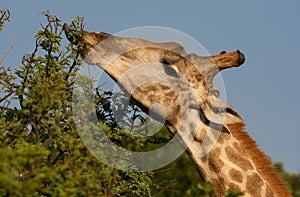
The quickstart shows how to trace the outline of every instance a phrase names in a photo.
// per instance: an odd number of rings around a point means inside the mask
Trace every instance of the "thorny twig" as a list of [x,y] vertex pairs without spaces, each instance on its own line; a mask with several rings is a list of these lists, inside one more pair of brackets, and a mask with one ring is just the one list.
[[10,16],[10,11],[8,10],[0,10],[0,14],[1,12],[0,17],[0,21],[11,21],[9,20]]
[[1,59],[0,61],[0,65],[2,65],[4,61],[11,52],[12,51],[14,47],[18,42],[15,36],[14,37],[13,41],[10,47],[5,53]]

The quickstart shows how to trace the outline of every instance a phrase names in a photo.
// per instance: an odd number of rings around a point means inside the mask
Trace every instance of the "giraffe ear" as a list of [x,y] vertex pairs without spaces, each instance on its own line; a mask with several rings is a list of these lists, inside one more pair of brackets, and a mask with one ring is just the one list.
[[211,122],[222,125],[227,124],[235,124],[244,122],[244,118],[236,111],[230,106],[225,103],[220,99],[214,96],[211,96],[211,102],[210,109],[208,110],[204,110],[204,113],[207,119]]

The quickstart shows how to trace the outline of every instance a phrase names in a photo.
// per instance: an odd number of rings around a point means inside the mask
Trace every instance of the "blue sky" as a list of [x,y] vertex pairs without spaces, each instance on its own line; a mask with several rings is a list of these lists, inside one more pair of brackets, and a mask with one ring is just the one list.
[[257,142],[263,151],[272,157],[273,161],[283,161],[287,169],[293,171],[300,171],[300,93],[299,89],[300,79],[300,64],[298,60],[300,50],[300,28],[299,24],[300,14],[300,1],[296,0],[282,1],[277,0],[253,1],[222,0],[204,1],[149,1],[143,0],[109,1],[90,0],[82,1],[75,0],[71,1],[35,1],[31,0],[21,1],[6,1],[0,0],[0,8],[11,10],[11,23],[6,24],[5,29],[0,34],[0,58],[4,54],[5,50],[9,48],[15,35],[18,42],[13,51],[5,61],[5,65],[13,67],[19,66],[23,55],[32,51],[34,46],[34,36],[40,25],[45,19],[40,13],[47,10],[65,22],[69,22],[78,15],[85,17],[87,31],[100,31],[115,33],[130,28],[150,25],[168,27],[181,31],[193,37],[207,49],[210,54],[214,54],[223,50],[230,51],[240,49],[246,56],[246,63],[239,68],[224,71],[222,75],[226,88],[227,102],[242,114],[246,120],[248,132]]

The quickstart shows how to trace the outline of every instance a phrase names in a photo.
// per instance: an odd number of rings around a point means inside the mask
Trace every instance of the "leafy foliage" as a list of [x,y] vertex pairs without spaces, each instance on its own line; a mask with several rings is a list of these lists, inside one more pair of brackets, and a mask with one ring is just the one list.
[[284,169],[284,167],[283,163],[278,162],[274,164],[275,167],[280,174],[283,179],[284,180],[286,181],[291,191],[293,196],[296,197],[300,197],[300,173],[288,172]]
[[[72,92],[77,71],[81,65],[81,61],[78,57],[77,48],[71,44],[61,49],[62,35],[62,25],[59,19],[45,12],[48,23],[39,30],[36,35],[36,45],[33,52],[24,56],[20,67],[13,73],[1,65],[0,85],[2,90],[0,112],[0,157],[1,161],[0,168],[0,196],[116,196],[127,195],[150,196],[152,188],[156,188],[151,179],[153,172],[144,172],[138,173],[118,171],[103,164],[93,157],[82,143],[75,128],[74,120],[72,116]],[[82,18],[78,17],[72,23],[72,29],[81,28]],[[111,127],[110,132],[115,131]],[[117,141],[118,136],[114,135]]]
[[4,23],[5,21],[9,21],[10,15],[10,14],[9,10],[0,10],[0,31],[4,30],[3,29]]

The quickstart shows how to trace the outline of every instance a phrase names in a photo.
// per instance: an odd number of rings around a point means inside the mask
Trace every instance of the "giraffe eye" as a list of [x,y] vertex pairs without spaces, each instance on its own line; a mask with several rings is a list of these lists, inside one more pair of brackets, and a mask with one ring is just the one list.
[[177,69],[169,65],[163,64],[165,72],[167,75],[178,78],[178,73]]

